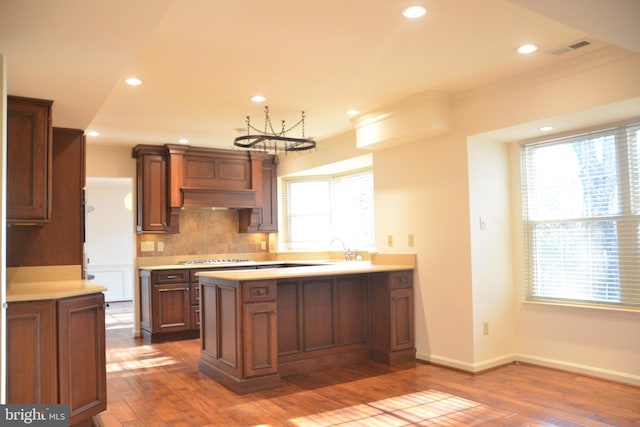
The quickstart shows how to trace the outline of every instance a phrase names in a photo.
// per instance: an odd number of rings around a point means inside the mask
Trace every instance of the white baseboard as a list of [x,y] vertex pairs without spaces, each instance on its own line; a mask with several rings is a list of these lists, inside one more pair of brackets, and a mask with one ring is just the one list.
[[640,386],[640,376],[632,374],[568,362],[544,358],[522,354],[510,354],[476,363],[471,363],[435,355],[429,355],[422,353],[417,353],[416,358],[419,360],[472,373],[478,373],[499,366],[515,362],[520,362],[552,368],[588,376],[627,384],[635,386]]

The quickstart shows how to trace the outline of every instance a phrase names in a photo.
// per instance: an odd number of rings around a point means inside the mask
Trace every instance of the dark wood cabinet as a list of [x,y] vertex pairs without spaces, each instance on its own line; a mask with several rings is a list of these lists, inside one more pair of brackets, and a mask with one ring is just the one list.
[[100,293],[54,300],[19,302],[9,303],[7,314],[7,366],[8,374],[7,397],[9,403],[36,404],[62,403],[70,405],[70,425],[91,425],[91,417],[106,409],[106,369],[104,295]]
[[[50,221],[41,223],[38,227],[12,226],[7,228],[7,246],[11,248],[7,255],[7,267],[66,265],[83,265],[84,219],[83,190],[85,183],[85,140],[84,131],[77,129],[53,128],[52,169],[53,192],[51,196],[53,205]],[[11,177],[8,186],[13,187]]]
[[276,387],[279,381],[277,343],[276,281],[250,281],[241,283],[229,281],[216,281],[215,285],[201,285],[201,307],[202,313],[201,336],[201,356],[198,368],[238,393],[243,394]]
[[414,314],[413,271],[397,271],[395,272],[375,273],[371,275],[371,307],[372,313],[371,326],[371,341],[370,345],[371,359],[384,363],[393,364],[415,359]]
[[204,207],[233,208],[240,209],[240,231],[277,231],[276,168],[275,157],[259,152],[197,148],[181,145],[167,144],[163,146],[139,145],[133,148],[132,155],[136,160],[137,168],[137,233],[179,233],[179,216],[181,208],[200,208]]
[[156,310],[158,315],[154,317],[154,329],[159,333],[185,331],[191,329],[191,315],[190,292],[190,287],[188,283],[177,283],[175,284],[154,285],[152,292],[152,305]]
[[8,224],[36,225],[50,220],[52,205],[52,130],[51,111],[52,101],[11,96],[7,96],[7,220]]
[[56,403],[58,398],[56,323],[56,306],[53,300],[42,301],[9,303],[7,311],[7,370],[8,374],[7,389],[7,403]]
[[262,196],[261,207],[253,209],[243,209],[239,210],[239,232],[278,232],[277,201],[277,166],[275,162],[275,157],[268,159],[264,160],[262,166]]
[[243,363],[244,377],[248,378],[262,376],[275,375],[277,371],[278,356],[277,341],[276,281],[250,281],[242,284],[242,318],[243,338],[242,342],[244,358]]
[[69,403],[70,409],[71,425],[90,423],[91,417],[106,409],[106,368],[104,294],[64,299],[58,302],[58,354],[59,396],[60,402]]
[[171,211],[168,202],[169,191],[167,158],[163,150],[152,147],[136,153],[137,189],[137,232],[164,233],[176,233],[179,227],[176,221],[172,222]]
[[200,276],[202,321],[201,326],[201,354],[199,365],[201,371],[235,392],[241,394],[277,387],[281,377],[348,363],[364,362],[370,358],[370,326],[390,331],[390,306],[387,300],[386,322],[370,323],[370,318],[378,318],[378,314],[370,303],[370,274],[339,274],[334,275],[268,280],[235,281],[209,276]]
[[186,339],[198,337],[199,331],[199,326],[195,317],[198,301],[197,295],[193,295],[193,287],[190,283],[190,269],[182,269],[156,270],[152,271],[142,269],[140,273],[140,298],[141,330],[143,337],[154,342],[178,339]]

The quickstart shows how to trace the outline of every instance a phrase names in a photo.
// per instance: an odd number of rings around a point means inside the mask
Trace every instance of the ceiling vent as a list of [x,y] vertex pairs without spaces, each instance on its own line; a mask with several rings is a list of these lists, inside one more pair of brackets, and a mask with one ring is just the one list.
[[581,48],[592,45],[591,41],[585,39],[578,41],[571,44],[548,52],[548,54],[555,56],[561,55],[570,52],[574,51]]

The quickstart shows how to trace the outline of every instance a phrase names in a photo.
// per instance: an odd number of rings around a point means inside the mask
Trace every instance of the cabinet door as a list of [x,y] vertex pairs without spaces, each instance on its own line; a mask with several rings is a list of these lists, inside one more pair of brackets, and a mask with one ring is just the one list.
[[152,293],[152,310],[154,314],[153,319],[153,332],[157,333],[182,331],[190,329],[191,315],[191,303],[188,283],[174,283],[176,284],[154,285]]
[[159,155],[142,155],[138,160],[138,176],[137,180],[138,186],[138,232],[166,232],[168,224],[167,180],[166,157]]
[[53,301],[42,301],[40,302],[21,302],[9,303],[7,311],[7,403],[37,404],[58,403],[57,384],[57,374],[55,305]]
[[391,344],[390,342],[391,351],[409,349],[413,348],[414,342],[414,330],[413,295],[413,289],[409,288],[396,289],[391,291],[390,319],[391,325],[390,331],[391,335]]
[[277,205],[277,180],[276,165],[272,164],[264,163],[262,171],[262,205],[259,231],[266,232],[274,232],[278,230]]
[[276,306],[275,302],[268,302],[264,303],[254,303],[244,304],[243,309],[244,357],[244,377],[250,377],[273,374],[277,373],[277,327]]
[[40,100],[8,96],[7,102],[7,222],[36,222],[49,221],[51,213],[51,185],[52,157],[51,146],[52,142],[51,111],[52,101]]
[[70,405],[71,426],[88,420],[93,416],[106,409],[106,371],[104,294],[96,294],[87,296],[64,299],[58,301],[58,347],[59,391],[60,403],[65,403]]

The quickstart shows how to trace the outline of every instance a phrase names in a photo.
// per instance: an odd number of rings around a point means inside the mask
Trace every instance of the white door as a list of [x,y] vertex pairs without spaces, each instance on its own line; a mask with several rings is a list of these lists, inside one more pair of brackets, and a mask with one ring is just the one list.
[[93,281],[108,288],[104,299],[111,302],[132,300],[133,296],[134,277],[133,275],[135,238],[134,233],[135,228],[132,204],[133,183],[131,178],[101,178],[87,177],[85,190],[86,204],[86,222],[85,226],[86,238],[84,251],[87,277],[93,276]]

